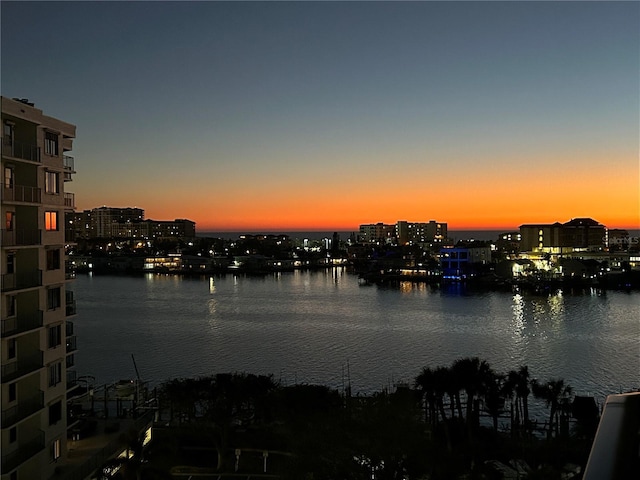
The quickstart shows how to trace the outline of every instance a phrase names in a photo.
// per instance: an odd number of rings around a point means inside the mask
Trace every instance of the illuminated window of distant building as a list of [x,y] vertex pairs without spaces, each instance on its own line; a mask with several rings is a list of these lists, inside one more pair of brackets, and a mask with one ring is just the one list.
[[56,211],[46,211],[45,214],[45,229],[48,231],[57,231],[58,229],[58,212]]
[[5,227],[6,231],[13,231],[14,223],[15,212],[8,211],[5,215]]
[[61,456],[61,440],[59,439],[55,439],[51,444],[51,461],[54,462]]
[[51,249],[46,251],[47,261],[47,270],[56,270],[60,269],[61,262],[60,257],[61,259],[61,253],[60,249]]
[[45,174],[45,189],[46,193],[55,194],[60,194],[60,189],[59,184],[60,174],[57,172],[47,171]]
[[49,375],[49,380],[48,385],[51,387],[61,383],[62,379],[62,365],[61,361],[56,363],[51,365],[50,364],[48,373]]
[[61,306],[61,291],[60,287],[55,287],[47,289],[47,308],[50,310],[58,308]]
[[51,132],[45,132],[45,153],[52,156],[58,156],[58,134]]

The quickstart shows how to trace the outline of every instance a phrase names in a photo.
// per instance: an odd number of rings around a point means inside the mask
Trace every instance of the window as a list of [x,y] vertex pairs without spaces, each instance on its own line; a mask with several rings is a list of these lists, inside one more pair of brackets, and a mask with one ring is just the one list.
[[46,171],[45,174],[45,189],[46,193],[55,194],[60,194],[60,182],[59,184],[60,175],[58,172]]
[[60,324],[48,328],[48,348],[55,348],[61,345],[61,338],[62,332]]
[[16,315],[16,295],[6,296],[7,300],[7,317],[12,317]]
[[13,143],[13,125],[10,123],[5,123],[3,127],[3,144],[6,145],[11,146]]
[[55,287],[47,290],[47,308],[50,310],[60,308],[61,304],[61,287]]
[[59,439],[55,439],[51,444],[51,458],[52,462],[55,462],[61,455],[61,440]]
[[16,389],[17,384],[12,382],[9,386],[8,390],[9,402],[12,402],[16,400],[17,396],[17,387]]
[[59,401],[49,406],[49,426],[54,425],[62,419],[62,405],[61,401]]
[[54,156],[58,156],[58,134],[51,132],[45,132],[45,153]]
[[7,355],[8,359],[12,359],[16,357],[16,340],[14,339],[10,339],[8,340],[7,351]]
[[5,167],[4,170],[4,184],[5,188],[13,188],[14,184],[14,171],[13,167]]
[[46,254],[47,260],[47,270],[56,270],[60,269],[61,260],[61,253],[60,249],[50,249],[52,250],[47,250]]
[[15,212],[9,212],[6,212],[5,219],[5,227],[6,231],[13,231],[14,227],[14,222]]
[[58,384],[62,381],[62,365],[61,361],[56,363],[49,366],[49,387],[52,387]]
[[45,214],[45,229],[48,231],[56,231],[59,229],[58,226],[58,212],[56,211],[46,211]]
[[6,265],[6,272],[7,274],[11,274],[15,273],[15,259],[16,255],[14,252],[10,252],[7,254]]
[[10,443],[14,443],[17,439],[17,427],[12,427],[9,431],[9,441]]

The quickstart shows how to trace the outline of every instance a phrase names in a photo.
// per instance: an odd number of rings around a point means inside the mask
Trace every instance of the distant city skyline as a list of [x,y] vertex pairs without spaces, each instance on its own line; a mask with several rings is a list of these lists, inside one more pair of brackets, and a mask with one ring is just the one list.
[[194,220],[199,231],[349,231],[365,223],[436,220],[449,223],[449,230],[512,230],[525,223],[565,222],[575,217],[591,217],[610,228],[638,229],[640,221],[639,131],[640,127],[640,3],[628,2],[1,2],[2,18],[2,96],[27,98],[48,114],[78,125],[73,154],[78,175],[71,186],[78,210],[102,206],[142,206],[149,218]]

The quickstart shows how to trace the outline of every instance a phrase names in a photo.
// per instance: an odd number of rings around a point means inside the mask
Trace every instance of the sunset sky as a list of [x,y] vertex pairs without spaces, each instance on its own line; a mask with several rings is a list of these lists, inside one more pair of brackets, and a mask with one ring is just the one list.
[[1,1],[2,96],[28,98],[47,114],[78,125],[73,154],[77,173],[66,189],[75,193],[78,210],[103,206],[144,208],[148,219],[190,218],[200,230],[350,230],[363,223],[436,220],[449,223],[449,229],[512,229],[524,223],[562,222],[587,215],[612,228],[640,228],[639,157],[640,103],[640,3],[632,2],[16,2]]

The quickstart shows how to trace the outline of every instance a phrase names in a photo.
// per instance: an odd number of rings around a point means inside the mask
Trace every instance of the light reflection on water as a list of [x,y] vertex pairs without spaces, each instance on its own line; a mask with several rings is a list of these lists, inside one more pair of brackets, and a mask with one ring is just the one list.
[[79,276],[72,286],[78,301],[78,317],[74,320],[79,346],[76,362],[78,373],[95,375],[102,383],[135,376],[130,354],[134,354],[142,377],[155,383],[171,378],[235,371],[271,374],[286,383],[298,382],[323,383],[340,389],[344,384],[347,364],[354,391],[375,391],[397,381],[412,381],[424,366],[448,365],[462,356],[480,356],[501,372],[527,364],[532,375],[542,380],[563,377],[579,393],[602,396],[640,386],[638,375],[640,364],[640,310],[638,294],[593,291],[537,296],[499,292],[468,293],[457,285],[437,290],[424,284],[401,283],[397,288],[364,287],[342,268],[319,272],[298,271],[263,277],[226,276],[207,278],[149,275],[143,277]]

